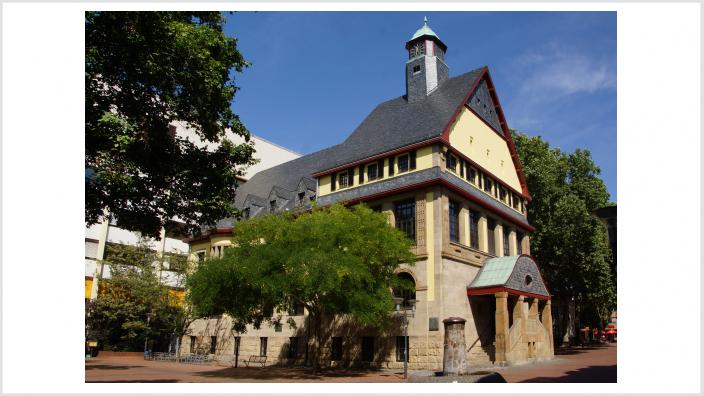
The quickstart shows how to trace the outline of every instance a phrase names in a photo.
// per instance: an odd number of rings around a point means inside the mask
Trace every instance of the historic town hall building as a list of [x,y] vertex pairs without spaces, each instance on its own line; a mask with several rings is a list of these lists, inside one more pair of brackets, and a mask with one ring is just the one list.
[[[395,368],[408,352],[411,368],[442,369],[444,318],[455,317],[466,319],[465,336],[468,364],[518,362],[553,357],[550,296],[536,264],[529,255],[531,226],[526,215],[531,197],[487,66],[451,78],[445,60],[446,46],[425,23],[406,44],[408,59],[405,64],[406,94],[379,104],[344,142],[257,173],[237,190],[236,204],[250,218],[277,211],[309,208],[313,201],[323,206],[337,202],[352,203],[362,202],[389,215],[390,222],[415,241],[416,265],[398,268],[399,275],[415,281],[416,311],[409,324],[409,349],[405,350],[402,334],[380,334],[364,329],[331,328],[323,356],[325,365],[367,365]],[[267,355],[267,363],[304,361],[307,336],[285,325],[268,327],[233,335],[228,318],[198,320],[182,341],[182,353],[212,353],[221,359],[246,358],[251,355]],[[225,219],[203,236],[189,240],[192,257],[197,261],[220,255],[229,244],[234,219]],[[294,307],[282,315],[293,318],[302,328],[305,324],[305,311]]]

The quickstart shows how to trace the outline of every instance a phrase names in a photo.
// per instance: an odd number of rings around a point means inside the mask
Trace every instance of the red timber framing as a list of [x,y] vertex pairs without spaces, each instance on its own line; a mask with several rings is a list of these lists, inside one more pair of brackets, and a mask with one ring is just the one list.
[[503,134],[503,138],[507,141],[512,160],[518,176],[523,192],[521,195],[529,201],[533,200],[527,188],[525,176],[523,173],[522,166],[518,157],[512,137],[502,109],[491,77],[487,66],[485,66],[480,76],[475,82],[464,98],[463,102],[459,105],[454,114],[444,129],[442,135],[443,140],[449,142],[449,138],[450,130],[461,113],[470,97],[479,85],[482,80],[486,79],[488,90],[495,105],[495,109],[501,125]]
[[490,287],[471,289],[467,289],[467,296],[478,295],[493,295],[498,292],[506,292],[512,295],[520,295],[528,297],[531,297],[543,300],[551,300],[551,297],[527,292],[513,289],[502,286],[490,286]]

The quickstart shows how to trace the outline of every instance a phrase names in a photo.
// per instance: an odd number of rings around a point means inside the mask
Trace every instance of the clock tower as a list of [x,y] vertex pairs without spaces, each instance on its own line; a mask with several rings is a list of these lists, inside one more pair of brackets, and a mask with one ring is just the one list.
[[431,93],[444,81],[448,79],[448,67],[444,60],[447,47],[439,38],[428,25],[427,18],[424,18],[424,25],[418,29],[405,46],[408,51],[409,56],[406,65],[406,94],[408,102],[414,102],[422,99]]

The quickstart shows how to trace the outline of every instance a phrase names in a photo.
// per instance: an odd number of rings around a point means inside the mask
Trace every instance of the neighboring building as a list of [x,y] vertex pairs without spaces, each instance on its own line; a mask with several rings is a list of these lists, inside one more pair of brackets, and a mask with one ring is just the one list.
[[[98,279],[110,277],[110,267],[98,265],[105,255],[106,244],[123,244],[135,246],[140,242],[141,238],[139,233],[128,231],[115,226],[114,222],[110,223],[105,221],[86,228],[85,239],[85,299],[95,299],[98,294]],[[159,253],[164,259],[161,275],[164,284],[169,285],[179,297],[183,298],[183,280],[177,277],[175,272],[170,270],[168,259],[170,254],[189,255],[189,245],[183,241],[184,237],[177,226],[172,229],[166,230],[162,229],[161,237],[159,241],[152,239],[146,240],[150,247]],[[245,181],[261,170],[266,169],[299,157],[299,154],[253,135],[252,139],[256,152],[253,156],[260,161],[246,169],[241,181]],[[194,132],[186,127],[185,123],[172,123],[171,131],[181,137],[185,137],[202,146],[200,140]],[[243,138],[227,130],[226,137],[236,143],[243,143]],[[210,150],[215,148],[215,144],[206,144]]]
[[[469,364],[529,361],[553,356],[552,327],[550,296],[537,266],[530,256],[530,233],[534,230],[525,217],[530,196],[514,145],[487,66],[450,78],[445,59],[446,46],[425,23],[406,44],[406,94],[379,104],[343,143],[261,171],[238,189],[235,203],[250,218],[277,211],[308,209],[313,201],[323,206],[338,202],[351,203],[362,202],[389,215],[389,221],[415,241],[416,266],[401,265],[397,275],[415,281],[416,312],[409,325],[409,350],[405,350],[401,330],[385,335],[372,330],[346,327],[336,321],[327,329],[330,336],[323,347],[323,364],[399,367],[408,353],[411,368],[436,370],[442,368],[444,318],[457,317],[466,319],[465,334]],[[283,319],[294,318],[299,330],[281,326],[250,328],[243,334],[232,334],[228,317],[197,320],[184,340],[182,353],[213,353],[218,359],[229,360],[234,356],[266,355],[269,363],[290,363],[304,361],[309,340],[302,330],[307,322],[304,310],[294,308],[282,313]],[[222,219],[215,228],[189,241],[193,260],[201,261],[221,254],[229,245],[234,219]]]
[[[617,264],[617,206],[613,205],[597,209],[593,212],[607,227],[609,243],[612,254],[612,269],[614,276],[616,276]],[[607,331],[609,331],[609,339],[613,341],[616,337],[615,333],[617,329],[616,319],[617,321],[617,312],[615,309],[610,316],[610,322],[607,326]]]

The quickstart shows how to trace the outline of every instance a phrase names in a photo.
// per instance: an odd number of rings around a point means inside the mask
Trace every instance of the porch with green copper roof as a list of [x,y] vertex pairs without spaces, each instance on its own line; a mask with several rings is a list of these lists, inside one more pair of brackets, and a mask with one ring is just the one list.
[[467,294],[470,299],[470,304],[480,304],[488,298],[494,299],[494,362],[500,364],[504,364],[540,358],[551,358],[554,354],[550,295],[537,265],[529,255],[517,255],[491,258],[485,260],[480,270],[467,287]]

